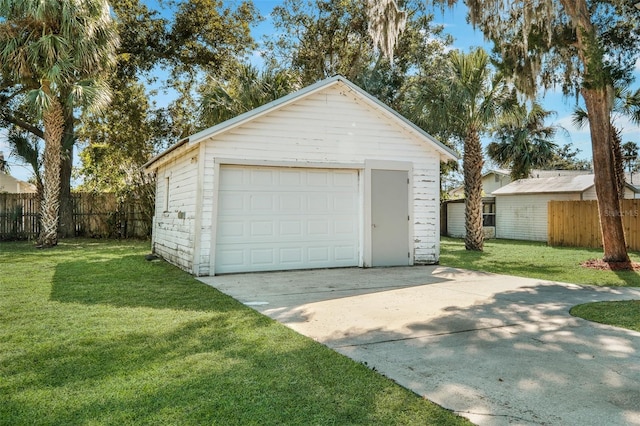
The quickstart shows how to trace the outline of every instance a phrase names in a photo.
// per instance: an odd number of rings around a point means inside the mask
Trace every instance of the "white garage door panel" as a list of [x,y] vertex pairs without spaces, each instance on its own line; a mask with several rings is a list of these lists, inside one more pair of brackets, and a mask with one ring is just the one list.
[[350,266],[357,266],[359,258],[359,219],[358,172],[353,170],[295,169],[268,167],[222,166],[220,170],[219,203],[216,250],[216,273]]

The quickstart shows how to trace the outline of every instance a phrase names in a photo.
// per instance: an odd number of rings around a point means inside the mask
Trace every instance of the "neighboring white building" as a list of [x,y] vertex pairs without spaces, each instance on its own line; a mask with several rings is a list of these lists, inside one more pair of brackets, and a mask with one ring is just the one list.
[[[484,197],[491,197],[493,191],[512,182],[510,175],[510,170],[500,169],[486,171],[482,176],[482,191]],[[449,191],[449,196],[451,200],[463,199],[465,195],[464,190],[464,184]]]
[[19,180],[8,174],[0,172],[0,193],[33,193],[37,192],[35,185],[30,183]]
[[[588,175],[562,176],[518,180],[493,192],[495,199],[496,228],[495,233],[496,238],[540,241],[548,241],[548,201],[593,200],[597,199],[595,189],[594,174]],[[625,190],[625,198],[635,198],[635,188],[627,183]]]
[[37,191],[36,186],[30,183],[19,180],[10,175],[4,167],[4,155],[2,151],[0,151],[0,193],[36,193]]
[[[483,197],[492,197],[494,191],[511,183],[512,179],[510,175],[511,171],[507,169],[493,169],[486,172],[482,175],[482,187]],[[575,176],[592,174],[593,172],[589,170],[545,170],[533,169],[530,174],[530,178],[544,178],[566,176]],[[449,198],[453,200],[464,198],[464,186],[462,185],[449,191]]]
[[196,275],[212,275],[221,273],[330,267],[406,265],[439,262],[439,162],[457,159],[453,152],[413,124],[341,76],[335,76],[182,140],[146,164],[147,170],[156,174],[157,186],[152,246],[154,253]]

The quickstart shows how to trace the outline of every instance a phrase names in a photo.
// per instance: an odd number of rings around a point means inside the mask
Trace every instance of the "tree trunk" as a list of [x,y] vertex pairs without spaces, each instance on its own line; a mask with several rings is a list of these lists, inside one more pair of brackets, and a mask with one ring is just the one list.
[[75,228],[73,220],[73,208],[71,196],[71,181],[73,162],[73,149],[75,141],[75,131],[74,127],[75,121],[72,108],[65,106],[63,111],[65,120],[63,137],[62,138],[62,154],[60,174],[60,189],[59,236],[63,238],[70,238],[75,236]]
[[60,177],[60,207],[59,230],[59,236],[63,238],[70,238],[75,236],[75,231],[73,219],[73,205],[71,195],[71,179],[72,169],[73,145],[69,148],[65,148],[63,144],[61,160]]
[[61,148],[62,135],[64,127],[64,119],[61,106],[59,102],[56,98],[52,98],[50,107],[43,113],[43,118],[45,142],[44,157],[43,191],[41,209],[41,229],[38,241],[39,246],[44,247],[52,247],[58,244],[58,223],[59,209]]
[[583,79],[581,92],[587,111],[591,136],[596,195],[597,195],[604,252],[603,260],[609,262],[629,262],[622,223],[620,204],[617,188],[615,166],[611,136],[611,95],[613,91],[612,78],[604,64],[604,53],[598,43],[596,31],[591,21],[590,13],[585,0],[560,0],[576,31],[576,43],[578,55],[584,67]]
[[618,194],[612,144],[610,140],[611,133],[610,114],[606,89],[599,89],[583,88],[581,92],[584,99],[588,114],[592,145],[596,195],[597,195],[604,252],[603,260],[607,262],[629,262],[622,222],[622,215]]
[[484,237],[482,222],[482,176],[483,158],[479,135],[475,129],[470,129],[467,133],[464,143],[463,169],[464,177],[465,199],[465,246],[466,250],[483,251]]

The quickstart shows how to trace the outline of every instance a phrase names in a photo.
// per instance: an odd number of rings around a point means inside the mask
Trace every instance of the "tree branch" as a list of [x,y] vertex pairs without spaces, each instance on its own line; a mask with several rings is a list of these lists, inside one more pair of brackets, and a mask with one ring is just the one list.
[[2,117],[3,118],[10,123],[15,125],[29,132],[35,136],[44,139],[44,132],[38,127],[18,118],[3,112]]

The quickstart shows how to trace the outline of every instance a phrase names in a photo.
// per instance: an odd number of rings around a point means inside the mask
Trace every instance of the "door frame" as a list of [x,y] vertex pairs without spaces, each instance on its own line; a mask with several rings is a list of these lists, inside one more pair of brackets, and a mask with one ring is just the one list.
[[364,217],[364,235],[363,252],[364,256],[363,263],[363,267],[372,267],[372,256],[373,252],[372,239],[372,170],[382,170],[407,171],[408,181],[407,189],[408,193],[408,205],[409,219],[407,224],[408,228],[408,237],[407,246],[409,250],[409,265],[414,265],[414,252],[412,243],[414,238],[413,213],[413,164],[410,162],[386,160],[366,160],[364,171],[364,208],[365,212]]

